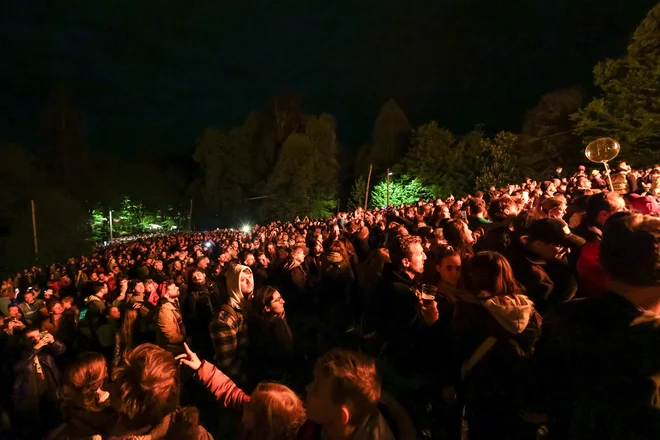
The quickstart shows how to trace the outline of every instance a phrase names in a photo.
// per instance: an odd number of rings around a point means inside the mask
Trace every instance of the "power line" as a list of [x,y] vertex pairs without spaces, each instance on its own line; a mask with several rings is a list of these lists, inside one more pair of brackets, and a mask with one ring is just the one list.
[[565,131],[556,133],[544,136],[533,138],[526,139],[514,142],[514,144],[523,143],[527,143],[545,139],[561,135],[575,132],[575,129]]

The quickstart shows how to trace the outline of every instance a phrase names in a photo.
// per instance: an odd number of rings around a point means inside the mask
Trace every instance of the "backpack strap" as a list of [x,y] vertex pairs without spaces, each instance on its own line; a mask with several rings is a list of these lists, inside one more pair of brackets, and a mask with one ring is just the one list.
[[461,378],[464,379],[469,373],[483,358],[493,347],[498,340],[494,337],[489,335],[479,346],[468,360],[463,363],[461,370]]

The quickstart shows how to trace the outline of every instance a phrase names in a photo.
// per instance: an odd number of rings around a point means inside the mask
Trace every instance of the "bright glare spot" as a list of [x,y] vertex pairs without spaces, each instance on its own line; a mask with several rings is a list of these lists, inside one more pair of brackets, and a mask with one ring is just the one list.
[[171,230],[176,230],[177,228],[177,226],[173,226],[172,225]]
[[213,243],[211,242],[206,242],[205,245],[207,247],[212,247],[213,245]]
[[241,229],[241,231],[245,233],[249,233],[251,229],[252,228],[248,225],[243,225]]
[[151,229],[162,229],[162,226],[157,224],[151,224],[149,225]]

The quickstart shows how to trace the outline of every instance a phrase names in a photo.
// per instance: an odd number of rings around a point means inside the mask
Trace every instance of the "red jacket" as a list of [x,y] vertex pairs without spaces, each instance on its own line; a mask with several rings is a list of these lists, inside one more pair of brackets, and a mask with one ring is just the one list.
[[215,399],[225,407],[239,410],[243,410],[245,404],[250,401],[250,396],[242,391],[228,376],[223,373],[210,363],[202,360],[202,366],[195,372],[195,377],[204,384],[207,389],[214,395]]

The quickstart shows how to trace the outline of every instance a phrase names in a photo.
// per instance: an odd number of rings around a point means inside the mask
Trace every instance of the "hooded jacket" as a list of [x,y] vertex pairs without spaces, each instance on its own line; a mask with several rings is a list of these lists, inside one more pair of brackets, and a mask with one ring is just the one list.
[[529,364],[536,343],[539,338],[542,319],[535,309],[533,302],[523,294],[494,297],[485,292],[477,295],[461,295],[456,303],[452,326],[456,338],[454,342],[455,363],[452,374],[458,375],[461,367],[487,338],[492,337],[496,339],[495,344],[470,372],[462,386],[462,396],[477,413],[480,408],[491,408],[484,413],[475,414],[475,419],[488,420],[484,425],[493,431],[493,438],[497,438],[501,427],[503,433],[517,422],[517,413],[522,408],[524,393],[528,384]]
[[241,291],[240,282],[240,275],[245,271],[247,271],[252,279],[252,284],[254,287],[254,280],[252,270],[247,266],[238,264],[228,269],[226,276],[226,285],[229,298],[228,302],[231,307],[244,313],[247,312],[247,309],[249,297],[247,299]]
[[523,357],[531,356],[534,344],[538,338],[542,319],[536,310],[533,302],[526,296],[522,294],[515,294],[508,296],[490,296],[487,292],[476,295],[462,295],[458,297],[452,324],[452,328],[464,342],[462,351],[465,355],[460,361],[466,360],[487,337],[492,336],[503,342],[518,347],[517,351]]
[[248,266],[236,265],[227,272],[226,281],[229,309],[224,306],[218,313],[217,317],[210,323],[209,331],[215,351],[215,364],[233,380],[241,384],[246,380],[245,373],[246,369],[244,364],[247,356],[248,340],[248,326],[246,317],[248,312],[248,300],[241,291],[240,284],[240,276],[243,271],[247,270],[252,277],[252,271]]

